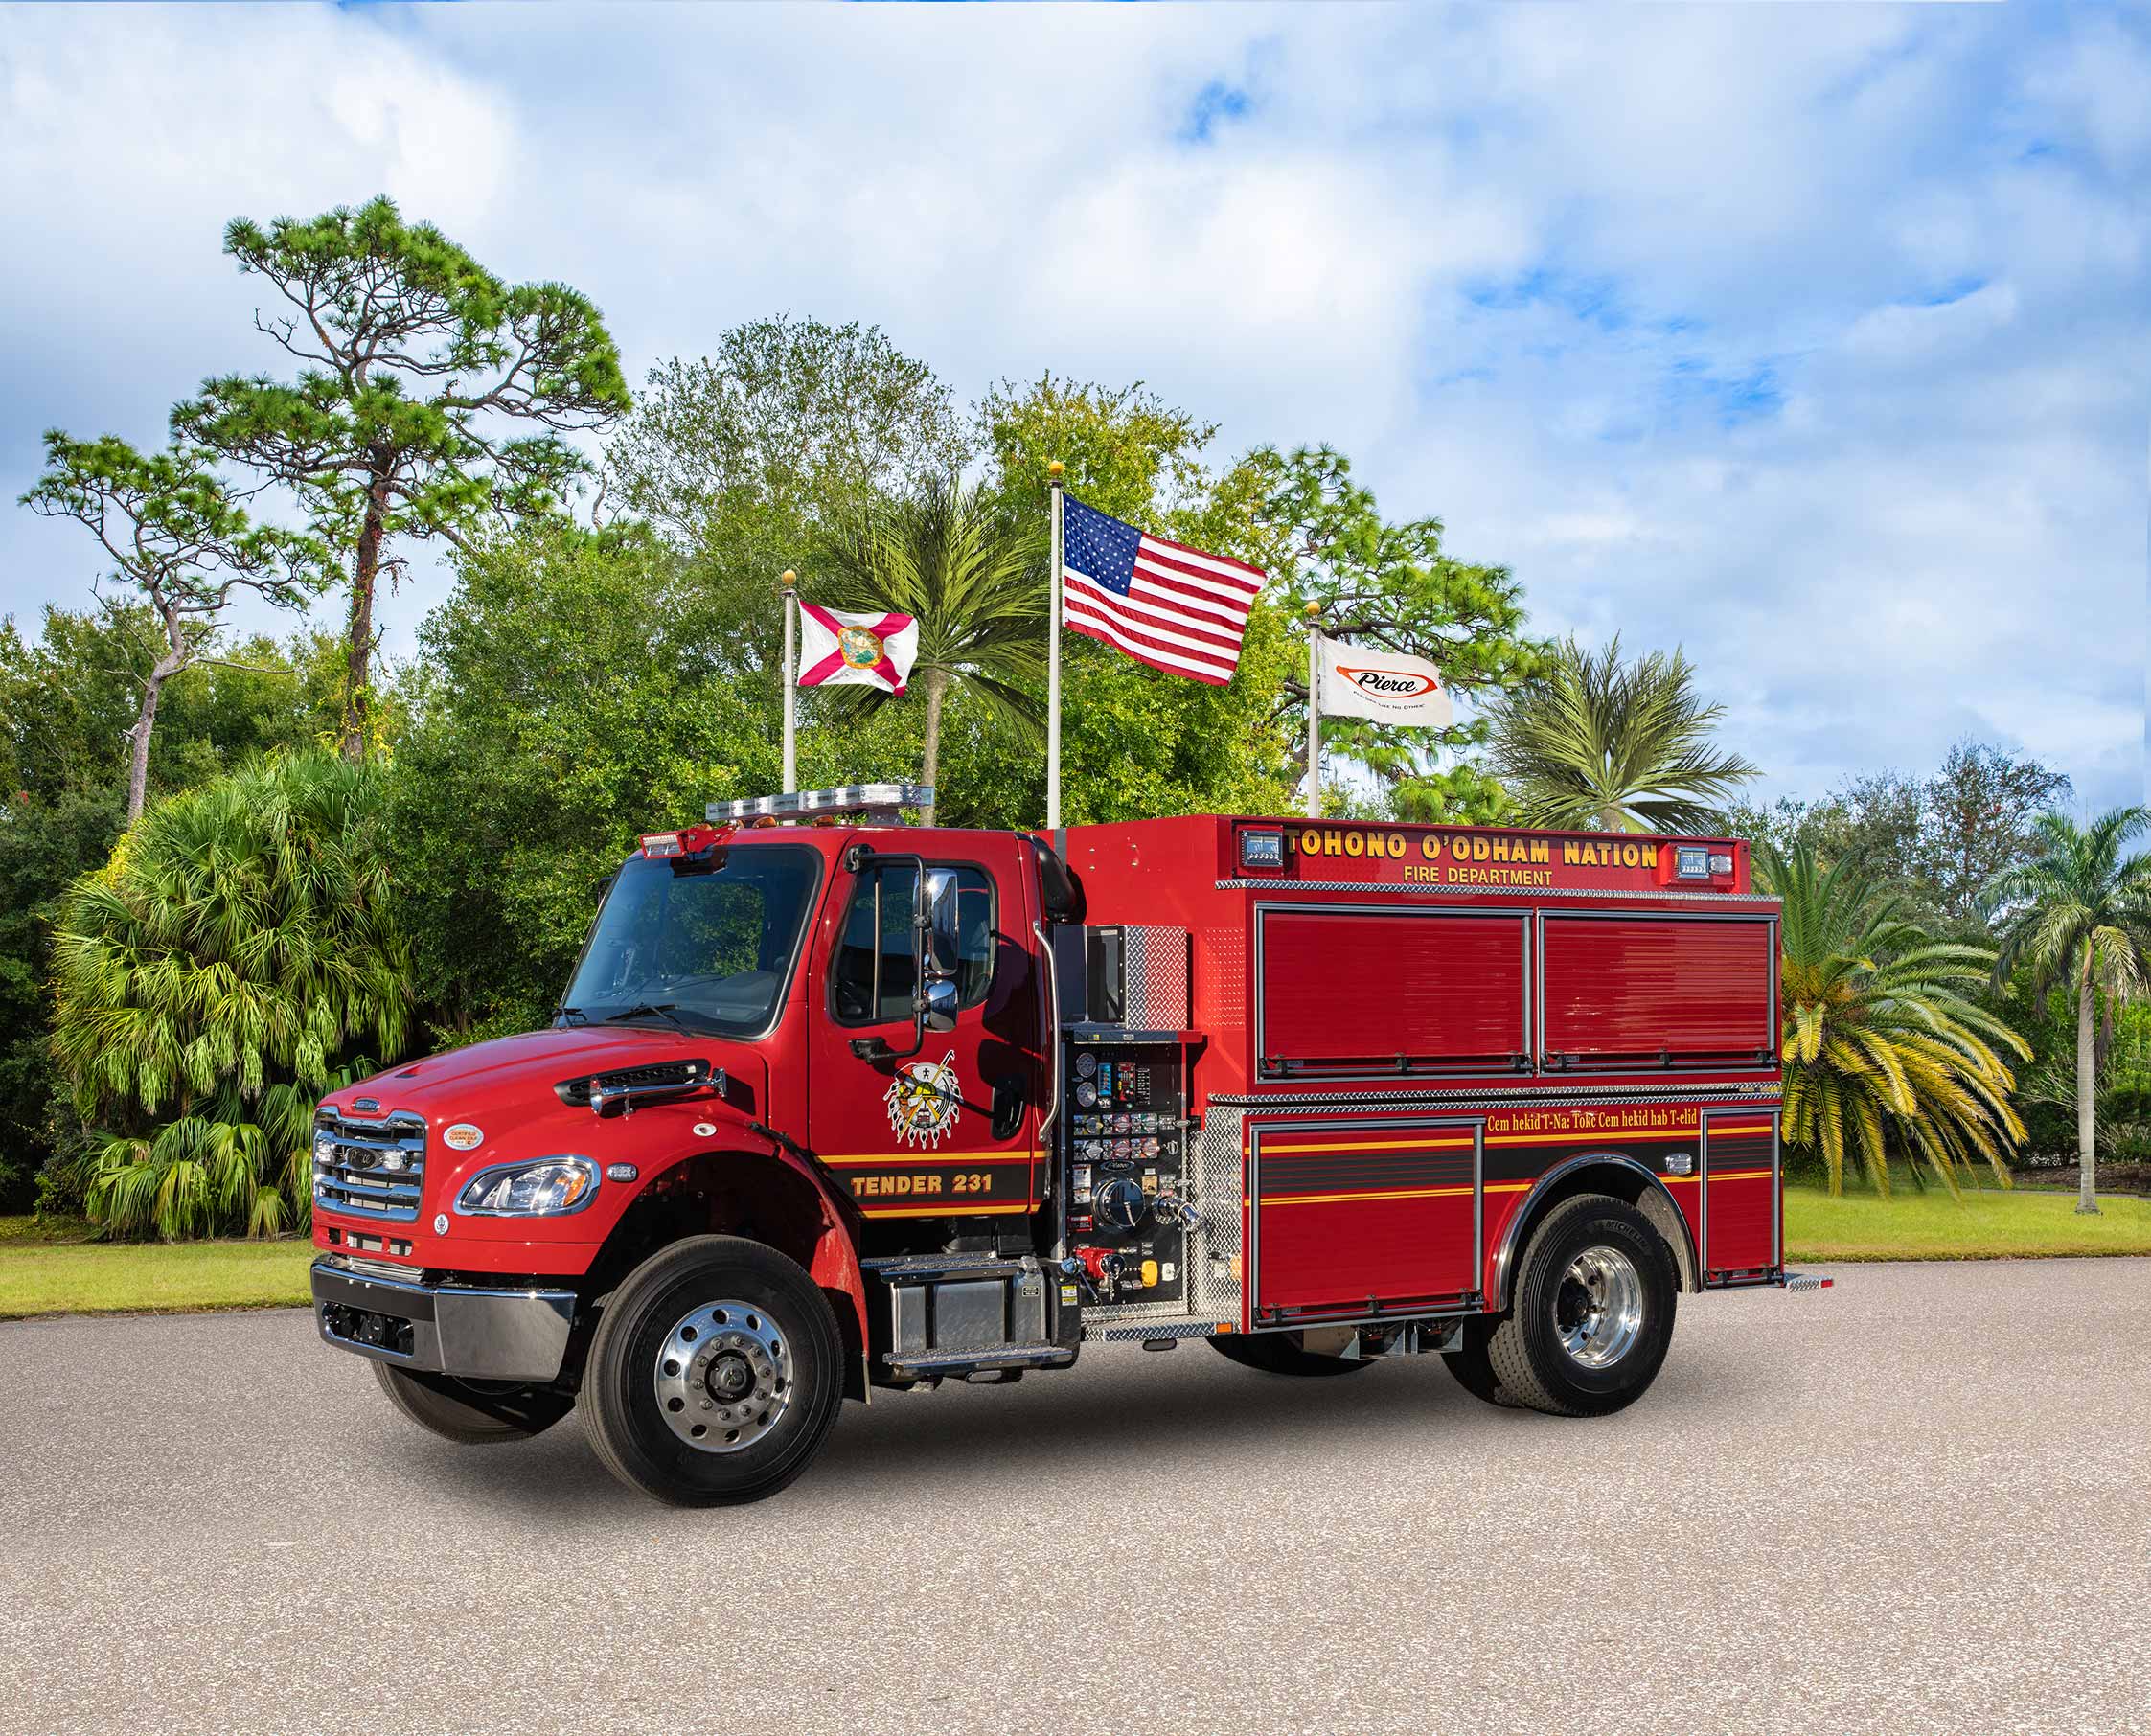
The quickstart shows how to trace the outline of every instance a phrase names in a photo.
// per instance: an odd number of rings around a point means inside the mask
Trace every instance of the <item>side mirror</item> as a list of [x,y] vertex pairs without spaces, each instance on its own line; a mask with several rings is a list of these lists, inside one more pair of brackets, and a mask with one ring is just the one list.
[[943,1035],[954,1030],[957,1022],[958,993],[954,981],[944,978],[930,982],[927,987],[923,1016],[926,1029]]
[[960,903],[957,875],[950,869],[930,869],[921,879],[922,960],[925,977],[931,983],[952,979],[958,971],[960,948]]

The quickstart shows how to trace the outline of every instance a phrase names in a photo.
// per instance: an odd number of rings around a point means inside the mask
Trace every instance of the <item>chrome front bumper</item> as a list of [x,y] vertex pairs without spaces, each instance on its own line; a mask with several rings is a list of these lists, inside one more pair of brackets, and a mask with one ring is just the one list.
[[321,1259],[311,1268],[314,1314],[325,1342],[397,1366],[467,1378],[541,1383],[559,1376],[573,1322],[576,1299],[574,1291],[532,1289],[499,1290],[409,1283],[344,1270]]

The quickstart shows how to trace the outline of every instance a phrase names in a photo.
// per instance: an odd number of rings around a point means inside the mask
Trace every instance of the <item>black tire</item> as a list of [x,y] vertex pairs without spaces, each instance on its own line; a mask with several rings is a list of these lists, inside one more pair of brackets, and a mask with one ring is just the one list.
[[[800,1474],[825,1443],[842,1404],[843,1352],[836,1320],[826,1297],[798,1265],[761,1243],[705,1235],[672,1244],[633,1270],[606,1303],[592,1339],[579,1405],[593,1450],[618,1479],[673,1505],[737,1505],[773,1496]],[[728,1394],[727,1375],[746,1383]]]
[[[1582,1195],[1557,1205],[1532,1234],[1521,1263],[1510,1312],[1499,1319],[1488,1336],[1488,1366],[1501,1387],[1522,1405],[1549,1414],[1572,1417],[1609,1415],[1638,1399],[1656,1378],[1670,1346],[1679,1285],[1673,1256],[1655,1227],[1637,1209],[1609,1196]],[[1582,1337],[1593,1321],[1604,1323],[1604,1338]],[[1583,1339],[1574,1351],[1564,1341],[1564,1329]]]
[[471,1384],[442,1375],[402,1369],[377,1359],[371,1362],[377,1381],[394,1406],[410,1421],[439,1437],[462,1445],[487,1445],[533,1438],[561,1420],[574,1405],[572,1397],[544,1388],[501,1386],[491,1382]]
[[1272,1374],[1296,1377],[1330,1377],[1362,1370],[1372,1365],[1370,1361],[1308,1352],[1304,1349],[1298,1333],[1281,1332],[1211,1336],[1206,1341],[1228,1359],[1243,1366]]
[[1445,1366],[1466,1391],[1489,1404],[1505,1408],[1520,1408],[1520,1401],[1501,1384],[1492,1366],[1488,1348],[1496,1321],[1478,1316],[1462,1322],[1460,1349],[1442,1353]]

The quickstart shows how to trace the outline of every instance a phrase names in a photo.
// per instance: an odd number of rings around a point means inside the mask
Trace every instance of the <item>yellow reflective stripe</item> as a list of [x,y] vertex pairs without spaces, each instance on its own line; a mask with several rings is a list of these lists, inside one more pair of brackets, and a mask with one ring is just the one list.
[[1378,1140],[1354,1142],[1278,1144],[1265,1139],[1261,1148],[1266,1154],[1333,1152],[1372,1151],[1409,1151],[1446,1149],[1470,1149],[1475,1142],[1470,1136],[1429,1140]]
[[1032,1203],[986,1204],[969,1204],[958,1201],[927,1208],[862,1208],[861,1215],[868,1218],[928,1216],[944,1218],[1028,1213],[1036,1209]]
[[1711,1125],[1709,1131],[1713,1136],[1766,1134],[1773,1131],[1773,1125],[1767,1122],[1762,1124],[1733,1127]]
[[1697,1129],[1682,1130],[1604,1130],[1592,1131],[1559,1133],[1493,1134],[1487,1136],[1488,1145],[1536,1145],[1577,1142],[1629,1143],[1683,1140],[1697,1137]]
[[958,1165],[1029,1163],[1037,1160],[1034,1154],[1018,1152],[980,1152],[945,1151],[928,1154],[872,1154],[824,1156],[819,1160],[829,1167],[855,1167],[898,1164],[941,1164]]
[[1709,1179],[1716,1181],[1724,1181],[1771,1177],[1773,1172],[1768,1169],[1740,1171],[1709,1171]]
[[1261,1203],[1264,1207],[1303,1204],[1462,1196],[1470,1196],[1474,1190],[1468,1186],[1427,1189],[1264,1197]]

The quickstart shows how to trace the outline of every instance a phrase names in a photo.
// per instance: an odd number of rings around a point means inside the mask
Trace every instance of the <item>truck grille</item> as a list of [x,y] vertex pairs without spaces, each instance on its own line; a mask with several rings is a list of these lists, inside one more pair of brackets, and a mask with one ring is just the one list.
[[317,1113],[313,1148],[313,1198],[315,1208],[384,1222],[415,1221],[421,1205],[427,1127],[422,1115],[399,1111],[375,1119],[343,1116],[325,1108]]

